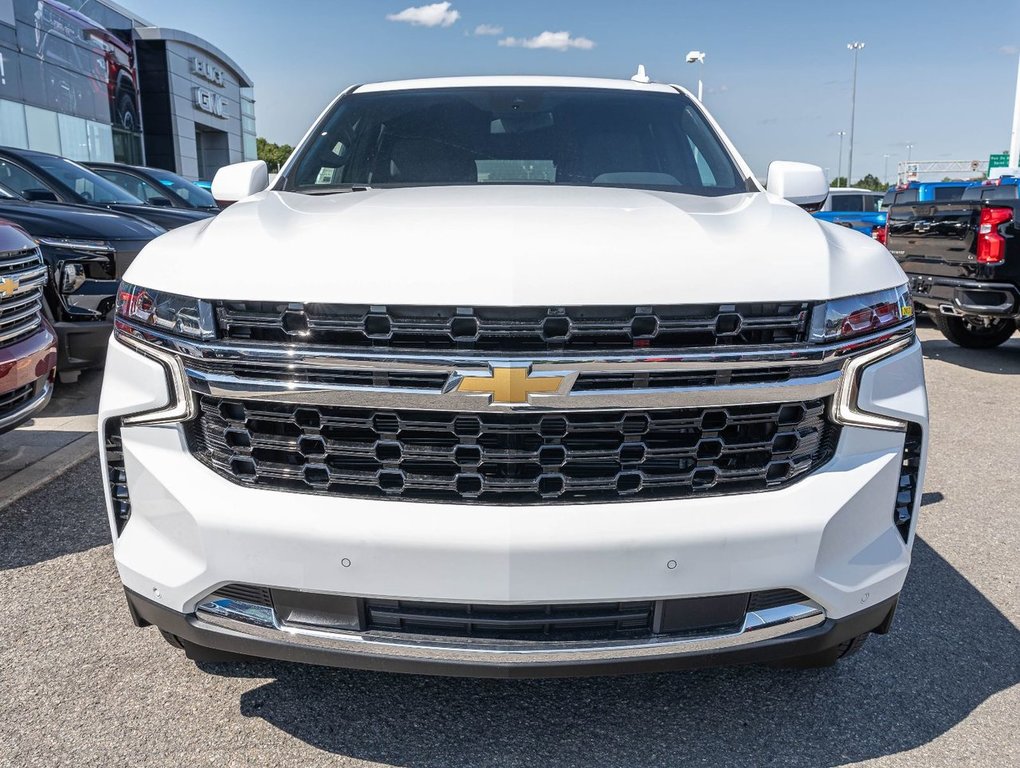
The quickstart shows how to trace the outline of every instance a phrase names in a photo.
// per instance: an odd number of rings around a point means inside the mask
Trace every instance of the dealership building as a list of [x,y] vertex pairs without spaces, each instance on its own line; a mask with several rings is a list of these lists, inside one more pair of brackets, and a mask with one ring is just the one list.
[[187,31],[156,27],[109,0],[74,0],[73,7],[55,0],[0,0],[0,145],[46,151],[77,160],[114,161],[162,167],[193,179],[210,179],[221,166],[256,158],[253,83],[236,62],[214,45]]

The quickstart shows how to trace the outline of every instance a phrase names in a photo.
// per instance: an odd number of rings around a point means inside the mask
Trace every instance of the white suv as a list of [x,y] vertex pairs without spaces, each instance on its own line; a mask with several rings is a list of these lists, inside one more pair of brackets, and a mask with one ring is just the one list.
[[908,567],[925,460],[927,409],[921,357],[903,273],[882,245],[808,215],[828,193],[821,168],[774,162],[765,190],[702,106],[680,87],[626,81],[519,77],[408,81],[351,87],[326,109],[268,191],[264,163],[224,168],[213,185],[218,200],[240,200],[216,218],[175,230],[148,245],[124,276],[99,416],[115,559],[136,624],[156,626],[195,660],[239,654],[370,669],[492,676],[569,675],[755,661],[821,666],[855,650],[870,632],[887,632]]

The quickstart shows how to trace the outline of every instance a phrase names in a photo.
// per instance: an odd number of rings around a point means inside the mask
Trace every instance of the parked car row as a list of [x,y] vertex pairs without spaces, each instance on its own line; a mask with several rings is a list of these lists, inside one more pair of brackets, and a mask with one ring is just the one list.
[[75,381],[82,370],[102,365],[111,328],[117,287],[125,269],[148,242],[170,229],[211,217],[218,209],[210,193],[167,171],[109,163],[81,164],[52,154],[0,146],[0,432],[12,429],[46,406],[56,377],[66,383]]

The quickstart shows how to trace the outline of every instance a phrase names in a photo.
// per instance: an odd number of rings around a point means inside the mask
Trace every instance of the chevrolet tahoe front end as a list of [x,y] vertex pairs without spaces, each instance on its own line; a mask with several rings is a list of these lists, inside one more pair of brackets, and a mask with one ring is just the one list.
[[923,474],[928,419],[921,357],[903,274],[885,249],[763,190],[710,117],[682,90],[662,85],[550,78],[474,78],[367,85],[345,92],[313,127],[271,189],[238,202],[215,219],[176,230],[153,242],[134,262],[121,287],[99,412],[114,556],[137,625],[154,624],[195,659],[230,653],[371,669],[493,676],[571,675],[757,661],[828,663],[855,649],[869,632],[887,632],[908,567]]

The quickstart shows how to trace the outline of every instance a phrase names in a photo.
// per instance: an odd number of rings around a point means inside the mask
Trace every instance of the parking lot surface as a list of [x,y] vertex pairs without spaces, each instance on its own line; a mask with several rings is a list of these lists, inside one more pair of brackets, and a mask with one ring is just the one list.
[[156,630],[131,627],[112,559],[98,467],[94,456],[0,512],[0,766],[220,765],[571,766],[739,765],[756,766],[901,766],[1020,765],[1020,593],[1016,560],[1020,542],[1016,512],[1020,491],[1020,336],[995,351],[967,351],[952,346],[930,328],[922,328],[932,415],[931,452],[913,564],[892,635],[873,637],[858,655],[833,669],[796,672],[753,667],[631,677],[506,682],[405,676],[316,668],[276,662],[197,666],[162,641]]

